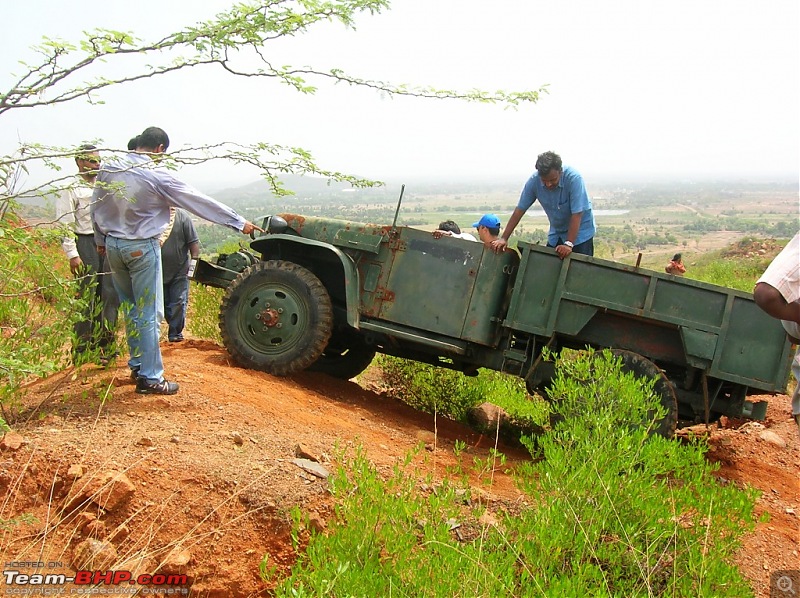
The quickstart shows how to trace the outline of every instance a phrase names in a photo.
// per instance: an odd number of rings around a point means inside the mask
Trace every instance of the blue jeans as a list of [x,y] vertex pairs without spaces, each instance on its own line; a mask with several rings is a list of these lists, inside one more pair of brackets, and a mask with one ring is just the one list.
[[178,274],[170,281],[165,281],[163,287],[165,314],[168,325],[168,337],[170,340],[180,336],[184,328],[188,302],[189,288],[189,278],[184,274]]
[[161,253],[158,239],[130,240],[116,238],[108,236],[106,240],[106,249],[112,273],[113,282],[122,304],[126,322],[126,334],[130,355],[128,365],[132,370],[139,369],[139,377],[144,377],[148,383],[153,384],[163,380],[163,364],[159,344],[160,323],[163,318],[163,295]]

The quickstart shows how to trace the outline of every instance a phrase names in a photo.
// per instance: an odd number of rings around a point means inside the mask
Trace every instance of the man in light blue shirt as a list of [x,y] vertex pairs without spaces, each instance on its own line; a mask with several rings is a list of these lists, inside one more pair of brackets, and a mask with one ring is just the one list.
[[163,378],[163,364],[158,340],[160,323],[164,315],[162,261],[159,239],[169,224],[171,207],[180,207],[206,220],[232,228],[245,234],[261,230],[226,206],[177,179],[170,171],[158,164],[170,142],[166,132],[157,127],[148,127],[137,139],[136,151],[103,163],[97,178],[91,206],[91,212],[98,251],[107,254],[112,271],[112,278],[126,316],[126,333],[130,354],[128,364],[137,383],[136,392],[142,394],[176,394],[178,385]]
[[492,243],[492,248],[497,252],[506,247],[508,240],[516,226],[529,207],[538,199],[548,218],[550,225],[547,245],[554,248],[562,260],[573,252],[591,256],[593,252],[593,240],[596,230],[591,201],[588,196],[582,176],[572,167],[563,167],[561,157],[553,152],[545,152],[538,156],[536,164],[536,173],[526,182],[519,201],[501,237]]

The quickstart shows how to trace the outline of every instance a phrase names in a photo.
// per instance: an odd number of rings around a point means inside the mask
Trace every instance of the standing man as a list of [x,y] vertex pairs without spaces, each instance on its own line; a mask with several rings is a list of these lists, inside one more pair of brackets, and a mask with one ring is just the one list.
[[596,230],[591,201],[588,196],[582,176],[572,167],[563,167],[561,157],[553,152],[545,152],[538,156],[535,167],[537,172],[532,175],[525,185],[518,204],[511,216],[502,236],[492,243],[493,249],[498,252],[505,248],[512,233],[527,209],[538,199],[550,222],[547,246],[555,248],[558,255],[562,260],[573,252],[593,256],[593,240]]
[[[757,305],[770,316],[780,320],[792,343],[800,345],[800,232],[798,232],[782,251],[774,259],[757,282],[754,291],[754,298]],[[792,365],[792,371],[797,383],[792,398],[792,416],[800,428],[800,347],[798,347]]]
[[96,242],[107,254],[113,273],[114,285],[125,307],[127,340],[130,356],[128,363],[137,382],[136,393],[170,395],[178,391],[179,385],[164,378],[163,364],[158,340],[160,323],[163,318],[163,281],[159,238],[168,226],[171,206],[184,208],[202,218],[247,234],[262,230],[239,215],[235,211],[179,180],[167,169],[158,165],[163,154],[168,149],[169,139],[165,131],[157,127],[149,127],[138,137],[136,151],[105,163],[97,178],[91,209]]
[[165,315],[168,326],[168,342],[179,342],[184,340],[182,332],[184,328],[189,292],[189,274],[190,260],[196,264],[200,251],[199,240],[191,219],[184,210],[170,207],[170,224],[165,232],[166,238],[161,247],[163,275],[163,290]]
[[56,200],[56,219],[74,232],[62,239],[62,247],[68,259],[72,274],[79,278],[79,294],[86,302],[79,320],[74,323],[73,363],[79,363],[97,357],[105,364],[115,355],[114,343],[119,304],[119,300],[111,279],[107,260],[100,255],[95,244],[90,211],[90,204],[100,162],[99,153],[94,145],[83,145],[79,149],[75,159],[78,170],[77,182],[61,192]]

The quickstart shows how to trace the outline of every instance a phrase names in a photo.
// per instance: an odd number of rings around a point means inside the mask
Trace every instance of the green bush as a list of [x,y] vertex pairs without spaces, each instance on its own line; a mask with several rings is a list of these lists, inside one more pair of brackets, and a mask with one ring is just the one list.
[[[23,383],[34,377],[46,375],[68,364],[74,320],[80,315],[85,300],[76,296],[76,284],[71,278],[59,246],[59,231],[24,226],[9,210],[0,219],[0,404],[5,415]],[[0,428],[5,424],[0,417]]]
[[[685,445],[652,435],[655,420],[662,414],[658,399],[652,392],[653,383],[622,372],[619,359],[606,352],[587,351],[559,361],[549,394],[556,399],[552,408],[562,418],[551,431],[538,439],[537,448],[544,459],[530,466],[520,482],[525,490],[540,497],[536,506],[509,523],[517,528],[511,534],[527,575],[563,595],[623,595],[732,596],[751,594],[737,569],[729,563],[743,533],[752,528],[756,491],[720,485],[712,474],[716,467],[705,460],[706,446],[698,440]],[[530,535],[531,529],[547,529],[547,534]]]
[[700,265],[692,267],[687,273],[686,277],[747,292],[752,292],[756,282],[769,264],[769,260],[743,259],[738,261],[724,260],[707,261]]
[[458,421],[466,422],[469,410],[473,407],[488,402],[500,406],[508,413],[511,420],[524,429],[547,422],[548,407],[542,400],[527,394],[523,379],[491,370],[481,369],[478,376],[468,377],[456,371],[390,356],[380,355],[376,362],[381,371],[383,380],[391,395],[422,411],[442,415]]
[[190,298],[187,319],[187,328],[193,336],[223,344],[219,329],[219,314],[221,302],[224,290],[192,282],[190,290]]
[[[297,515],[293,536],[308,543],[288,577],[276,581],[275,596],[609,596],[745,596],[753,593],[730,560],[742,534],[752,529],[756,492],[719,484],[704,456],[706,446],[698,440],[684,444],[648,434],[659,407],[650,383],[622,374],[620,361],[609,353],[584,352],[559,361],[550,395],[558,398],[555,408],[562,419],[539,439],[540,460],[517,467],[518,484],[531,498],[506,516],[497,511],[487,518],[484,507],[471,501],[469,491],[444,482],[434,486],[409,467],[413,454],[384,481],[360,450],[352,459],[340,455],[340,465],[330,485],[337,504],[334,518],[324,533],[310,532]],[[271,573],[268,554],[262,571]],[[631,420],[645,425],[629,426]],[[497,524],[486,523],[496,516]]]
[[391,395],[424,412],[435,413],[458,420],[464,420],[470,407],[476,404],[475,396],[468,390],[468,378],[459,372],[399,358],[379,354],[377,361],[382,373],[383,382],[388,388]]

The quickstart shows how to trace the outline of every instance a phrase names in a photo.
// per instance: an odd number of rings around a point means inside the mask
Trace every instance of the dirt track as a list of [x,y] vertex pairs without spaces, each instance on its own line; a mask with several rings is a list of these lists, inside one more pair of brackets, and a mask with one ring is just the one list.
[[[465,440],[472,455],[486,457],[493,441],[455,423],[425,415],[355,384],[309,373],[285,380],[231,366],[224,349],[204,341],[163,346],[167,375],[182,385],[179,394],[167,398],[135,395],[123,359],[108,370],[94,367],[60,373],[29,387],[20,412],[26,416],[15,424],[21,447],[7,446],[0,454],[1,519],[9,520],[31,512],[38,520],[5,528],[0,545],[4,564],[12,560],[73,562],[75,547],[88,537],[109,538],[118,552],[110,568],[152,571],[155,567],[189,576],[194,596],[267,596],[268,586],[258,578],[258,565],[264,555],[269,553],[269,563],[285,570],[296,558],[291,546],[289,510],[297,504],[311,517],[312,524],[323,528],[333,509],[323,481],[292,463],[298,446],[332,470],[336,447],[362,445],[371,461],[386,472],[422,441],[429,447],[418,459],[420,467],[441,478],[447,465],[455,465],[453,441]],[[763,429],[755,425],[710,429],[710,459],[720,463],[719,476],[733,483],[749,483],[763,491],[756,510],[770,515],[744,543],[737,560],[758,596],[768,596],[769,573],[778,569],[800,569],[800,434],[790,419],[788,396],[770,397],[766,426],[787,444],[783,448],[759,438]],[[525,499],[508,476],[497,470],[490,485],[473,480],[486,502],[497,507]],[[117,505],[108,497],[103,508],[87,499],[89,488],[107,472],[124,473],[126,498]],[[500,445],[510,467],[528,457],[518,449]]]

